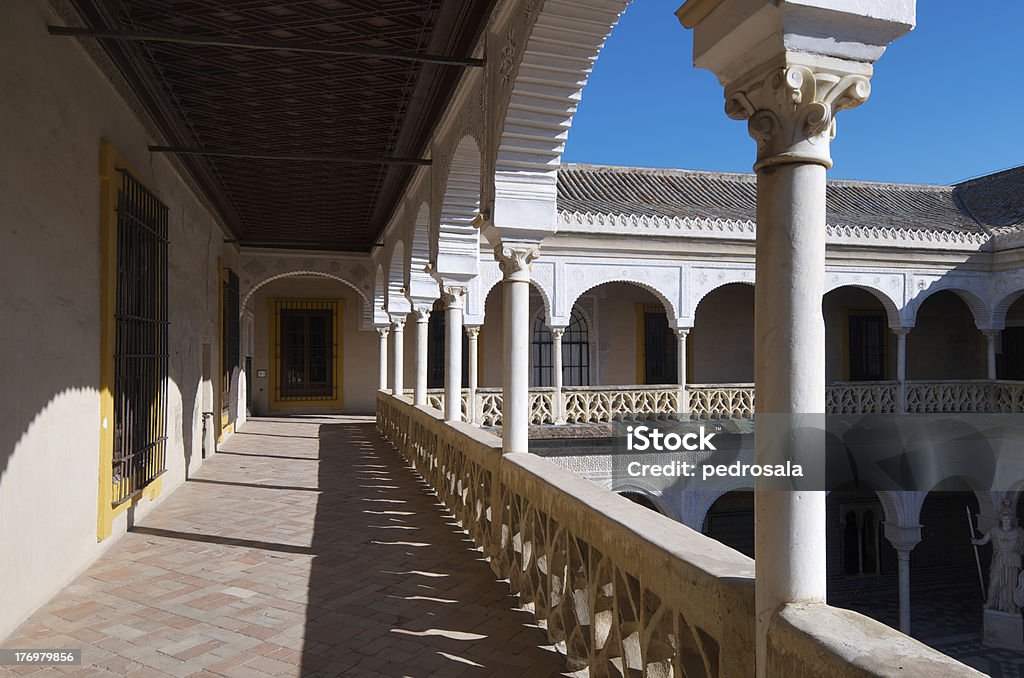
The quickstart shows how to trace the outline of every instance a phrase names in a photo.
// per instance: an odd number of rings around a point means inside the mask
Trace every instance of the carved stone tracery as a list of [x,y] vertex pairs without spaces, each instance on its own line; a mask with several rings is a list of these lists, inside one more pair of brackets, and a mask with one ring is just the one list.
[[748,120],[748,131],[757,143],[757,160],[754,170],[773,165],[797,162],[822,164],[827,168],[832,165],[829,149],[830,141],[835,135],[835,113],[861,105],[870,95],[870,84],[867,75],[834,72],[824,69],[814,71],[805,65],[789,65],[773,69],[766,75],[727,89],[725,112],[732,119]]

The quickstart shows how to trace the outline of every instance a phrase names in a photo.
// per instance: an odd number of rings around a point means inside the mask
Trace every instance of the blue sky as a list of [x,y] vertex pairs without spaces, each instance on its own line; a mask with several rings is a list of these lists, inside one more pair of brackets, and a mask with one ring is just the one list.
[[[917,0],[917,28],[890,46],[876,67],[870,100],[859,108],[839,113],[830,177],[912,183],[948,184],[1024,163],[1024,3],[1019,0]],[[673,17],[682,0],[635,0],[624,14],[597,61],[571,129],[563,162],[750,172],[755,144],[746,134],[745,123],[730,120],[724,115],[722,90],[712,73],[692,67],[692,34]]]

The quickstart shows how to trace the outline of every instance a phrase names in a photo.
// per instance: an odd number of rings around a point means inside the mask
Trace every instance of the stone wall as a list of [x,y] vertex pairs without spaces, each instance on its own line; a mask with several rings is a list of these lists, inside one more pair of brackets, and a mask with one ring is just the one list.
[[[217,257],[234,266],[234,251],[223,244],[224,234],[165,158],[148,153],[149,136],[127,105],[75,39],[48,36],[46,26],[57,21],[43,3],[13,0],[0,11],[0,130],[6,130],[0,197],[0,318],[0,350],[5,356],[0,378],[0,612],[0,639],[95,560],[128,526],[129,521],[142,518],[201,464],[201,413],[214,387],[203,379],[203,346],[209,344],[216,379],[218,347]],[[100,449],[100,142],[106,137],[169,208],[169,368],[168,437],[162,494],[154,502],[144,499],[114,520],[112,536],[97,544],[98,478]]]

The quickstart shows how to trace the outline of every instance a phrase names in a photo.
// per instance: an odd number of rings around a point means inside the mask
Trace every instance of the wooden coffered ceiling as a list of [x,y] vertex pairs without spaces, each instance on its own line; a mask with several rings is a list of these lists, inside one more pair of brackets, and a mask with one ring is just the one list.
[[418,164],[424,164],[430,138],[464,70],[483,65],[470,54],[496,0],[72,0],[83,26],[51,29],[55,36],[73,34],[97,40],[146,108],[166,142],[153,152],[176,154],[241,245],[366,252],[374,245]]

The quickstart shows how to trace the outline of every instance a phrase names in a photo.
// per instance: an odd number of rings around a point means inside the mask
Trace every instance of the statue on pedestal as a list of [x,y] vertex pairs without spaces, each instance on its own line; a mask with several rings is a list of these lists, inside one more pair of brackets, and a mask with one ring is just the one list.
[[1024,529],[1016,525],[1015,517],[1007,510],[1000,514],[999,524],[990,529],[983,538],[971,540],[974,545],[982,545],[991,542],[993,546],[993,552],[987,598],[984,609],[1010,613],[1020,613],[1020,602],[1024,602],[1024,590],[1020,589],[1018,580],[1021,576],[1022,558],[1024,551]]

